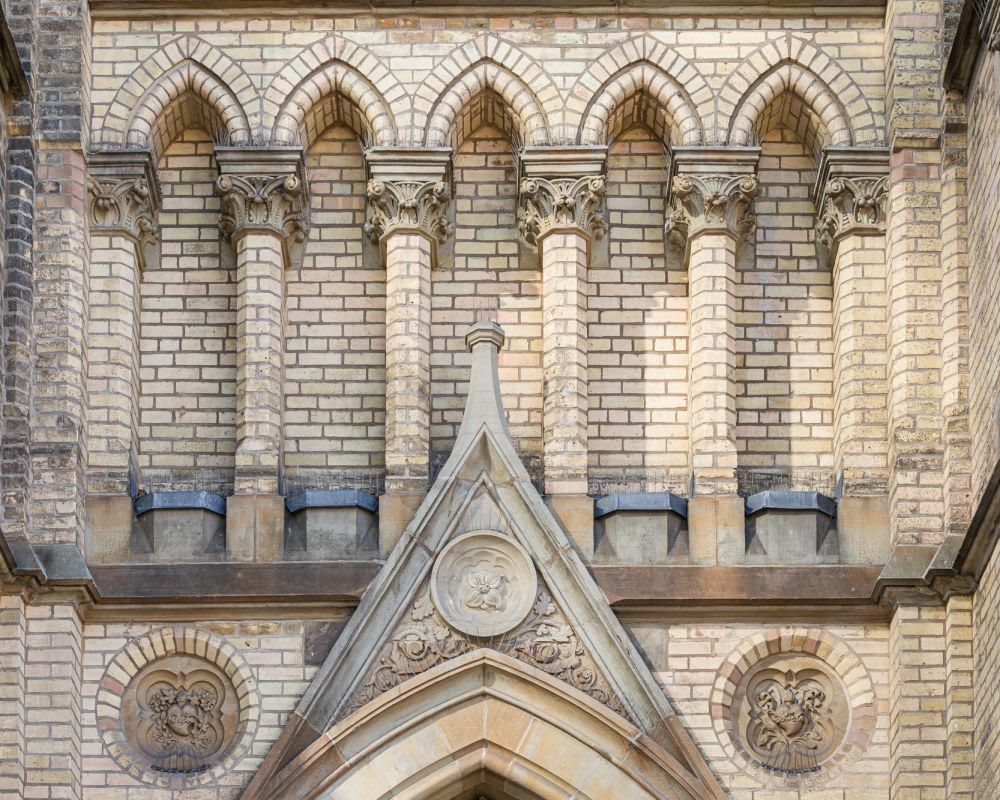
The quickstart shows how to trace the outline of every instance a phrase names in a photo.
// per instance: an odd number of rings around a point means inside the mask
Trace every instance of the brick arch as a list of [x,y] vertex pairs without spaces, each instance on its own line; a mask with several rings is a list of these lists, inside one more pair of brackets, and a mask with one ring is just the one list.
[[853,134],[846,112],[830,89],[817,75],[795,63],[784,62],[773,68],[750,88],[735,110],[730,124],[728,140],[730,144],[744,146],[754,144],[769,130],[780,124],[793,128],[811,151],[818,156],[824,146],[851,146],[854,142]]
[[396,115],[411,116],[409,97],[397,79],[381,60],[365,49],[338,36],[329,36],[288,61],[273,78],[261,99],[261,115],[264,125],[270,128],[272,141],[283,144],[299,139],[306,147],[334,122],[344,122],[369,144],[390,145],[396,142]]
[[588,107],[580,125],[578,140],[580,144],[596,144],[613,139],[618,134],[635,124],[645,124],[664,144],[696,145],[701,143],[703,138],[701,122],[693,103],[682,86],[669,75],[647,60],[632,65],[614,76],[604,85]]
[[755,87],[784,65],[794,66],[815,77],[836,100],[848,122],[854,140],[862,139],[873,145],[881,140],[882,136],[875,113],[861,88],[843,68],[813,43],[789,34],[769,42],[749,54],[729,76],[716,96],[712,118],[710,138],[717,143],[731,142],[730,135],[737,111]]
[[249,124],[239,99],[218,77],[196,62],[185,61],[164,73],[154,82],[140,99],[125,123],[125,140],[150,146],[156,158],[184,129],[197,126],[210,134],[215,141],[232,145],[249,143],[251,136]]
[[654,100],[653,113],[660,107],[666,109],[679,129],[678,133],[685,144],[697,144],[703,140],[703,121],[712,111],[714,96],[710,86],[697,68],[674,49],[646,33],[620,44],[594,59],[575,84],[567,100],[567,120],[578,129],[578,141],[584,143],[599,130],[602,115],[606,114],[612,123],[615,105],[620,106],[641,91],[647,93],[647,101]]
[[[196,36],[182,36],[172,40],[151,54],[139,65],[117,91],[102,121],[102,126],[109,131],[119,131],[127,134],[129,122],[144,99],[158,94],[158,87],[162,92],[165,76],[186,64],[191,65],[218,84],[229,97],[233,116],[242,117],[246,128],[247,113],[257,108],[259,101],[257,90],[248,74],[235,62],[220,50]],[[170,102],[159,102],[165,108]]]
[[425,113],[415,112],[411,135],[415,141],[422,139],[427,145],[443,145],[455,138],[456,131],[472,127],[475,110],[485,110],[493,116],[502,116],[491,122],[506,131],[517,144],[543,144],[550,140],[550,114],[560,115],[562,105],[561,96],[553,81],[542,66],[514,46],[491,35],[482,35],[458,48],[437,65],[416,90],[416,109],[426,109]]

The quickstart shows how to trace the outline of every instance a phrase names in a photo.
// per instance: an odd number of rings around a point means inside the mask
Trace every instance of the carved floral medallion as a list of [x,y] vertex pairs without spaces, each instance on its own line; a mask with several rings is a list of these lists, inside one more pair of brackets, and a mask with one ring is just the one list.
[[501,635],[510,631],[524,621],[534,603],[537,591],[537,576],[530,557],[523,547],[510,537],[487,531],[476,531],[456,538],[439,555],[432,570],[431,593],[435,605],[447,623],[462,633],[481,638]]
[[178,791],[211,784],[237,763],[248,750],[256,729],[259,711],[253,675],[234,647],[220,637],[198,628],[160,628],[128,643],[107,667],[97,695],[98,724],[105,747],[122,770],[142,782]]

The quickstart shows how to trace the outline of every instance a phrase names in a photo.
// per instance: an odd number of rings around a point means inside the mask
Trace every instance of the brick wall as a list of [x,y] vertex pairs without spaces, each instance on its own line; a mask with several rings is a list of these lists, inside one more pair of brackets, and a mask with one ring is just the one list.
[[982,495],[984,487],[1000,456],[997,440],[997,400],[1000,395],[1000,273],[996,268],[1000,255],[1000,175],[995,167],[1000,161],[1000,138],[995,133],[1000,122],[1000,92],[997,87],[999,65],[995,54],[983,53],[968,94],[969,146],[968,164],[969,306],[971,336],[969,362],[970,373],[969,410],[972,446],[973,508]]
[[285,406],[285,467],[379,468],[384,464],[385,360],[385,275],[375,248],[363,238],[365,171],[358,137],[346,127],[332,127],[311,147],[306,160],[310,189],[310,235],[302,268],[286,271]]
[[816,160],[793,129],[781,126],[765,134],[759,168],[760,194],[754,204],[757,221],[753,251],[745,247],[739,271],[737,330],[738,339],[737,376],[738,451],[740,467],[770,467],[833,471],[833,375],[832,288],[830,271],[818,264],[812,222],[817,214],[811,196]]
[[191,127],[165,149],[157,166],[162,185],[161,254],[158,263],[148,264],[141,284],[140,457],[140,468],[156,474],[194,470],[228,474],[234,468],[236,355],[235,351],[236,300],[235,269],[231,247],[223,243],[218,227],[220,203],[213,186],[217,174],[211,141],[205,132]]
[[678,248],[665,246],[663,231],[668,165],[663,146],[645,128],[634,128],[616,139],[609,151],[607,205],[609,236],[594,243],[589,280],[588,316],[590,395],[588,440],[591,478],[625,484],[632,491],[640,490],[646,481],[684,484],[688,467],[688,364],[687,277]]

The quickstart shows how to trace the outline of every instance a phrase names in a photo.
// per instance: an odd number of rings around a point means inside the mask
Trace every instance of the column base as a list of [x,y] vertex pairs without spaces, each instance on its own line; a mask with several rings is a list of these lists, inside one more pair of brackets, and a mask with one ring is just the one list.
[[583,558],[589,561],[593,559],[595,546],[594,535],[594,499],[586,495],[575,495],[562,494],[546,496],[545,504],[567,534]]
[[688,522],[689,550],[692,563],[701,564],[743,564],[746,548],[745,517],[744,499],[736,495],[706,495],[692,497],[688,502]]
[[285,520],[285,499],[279,494],[248,494],[230,496],[227,501],[226,532],[226,550],[228,558],[235,561],[275,561],[280,559],[283,551]]
[[378,527],[379,553],[381,558],[388,558],[425,496],[425,492],[390,491],[382,495],[379,499],[379,512]]

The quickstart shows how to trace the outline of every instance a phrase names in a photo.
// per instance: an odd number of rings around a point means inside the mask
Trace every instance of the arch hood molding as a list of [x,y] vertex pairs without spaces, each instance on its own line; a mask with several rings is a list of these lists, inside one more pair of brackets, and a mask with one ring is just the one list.
[[480,322],[465,337],[473,360],[466,409],[453,452],[244,794],[250,800],[285,798],[447,798],[485,786],[524,798],[667,798],[671,800],[723,800],[725,794],[560,526],[541,500],[516,452],[503,411],[497,361],[505,337],[497,324]]

